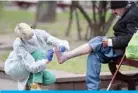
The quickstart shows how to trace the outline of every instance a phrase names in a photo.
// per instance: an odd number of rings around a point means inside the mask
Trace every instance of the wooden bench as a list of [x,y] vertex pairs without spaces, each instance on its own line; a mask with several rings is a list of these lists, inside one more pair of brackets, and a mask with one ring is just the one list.
[[[116,76],[116,80],[120,80],[123,81],[128,84],[128,90],[135,90],[136,88],[136,81],[138,81],[138,71],[133,71],[133,73],[131,73],[128,75],[125,74],[120,71],[119,70]],[[138,68],[138,61],[125,58],[123,61],[122,65],[130,66]],[[113,75],[117,69],[117,65],[118,65],[121,59],[119,59],[114,62],[110,62],[108,65],[110,70]]]

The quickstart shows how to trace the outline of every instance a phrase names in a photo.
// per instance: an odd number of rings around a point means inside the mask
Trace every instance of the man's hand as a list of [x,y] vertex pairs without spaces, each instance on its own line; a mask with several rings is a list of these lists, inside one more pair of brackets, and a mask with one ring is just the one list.
[[102,43],[103,47],[107,47],[108,45],[108,40],[103,40]]
[[48,52],[46,58],[49,62],[51,62],[53,57],[54,51],[55,50],[52,49],[48,50]]

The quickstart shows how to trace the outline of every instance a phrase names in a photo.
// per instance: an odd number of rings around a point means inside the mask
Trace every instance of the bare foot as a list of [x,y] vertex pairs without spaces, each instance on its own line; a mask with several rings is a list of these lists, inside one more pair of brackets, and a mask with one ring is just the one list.
[[56,46],[53,48],[55,49],[55,53],[57,58],[57,60],[59,64],[63,64],[65,60],[65,58],[64,54],[63,54],[60,52],[58,47]]

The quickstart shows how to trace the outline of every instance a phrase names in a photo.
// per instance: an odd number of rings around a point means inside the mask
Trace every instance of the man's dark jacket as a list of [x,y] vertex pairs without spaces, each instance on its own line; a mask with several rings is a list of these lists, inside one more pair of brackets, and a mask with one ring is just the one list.
[[117,22],[114,26],[113,28],[114,32],[114,36],[116,36],[112,38],[113,44],[113,48],[118,49],[124,49],[128,44],[128,43],[130,40],[132,36],[138,29],[138,7],[136,7],[136,6],[133,2],[129,8],[127,8],[127,9],[123,15],[122,16]]

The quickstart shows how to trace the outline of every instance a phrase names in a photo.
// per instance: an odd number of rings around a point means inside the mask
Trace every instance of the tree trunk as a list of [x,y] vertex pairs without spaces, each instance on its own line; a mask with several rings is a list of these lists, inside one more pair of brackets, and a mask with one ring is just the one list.
[[77,28],[78,36],[78,40],[81,40],[81,30],[79,22],[79,17],[77,9],[75,9],[76,19]]
[[36,28],[37,25],[40,12],[40,7],[42,3],[41,1],[38,1],[36,8],[36,12],[35,21],[32,27],[35,28]]
[[68,27],[65,34],[67,36],[69,36],[70,32],[70,30],[72,23],[73,18],[74,6],[73,1],[72,4],[70,7],[70,13],[69,20]]
[[90,27],[91,32],[92,30],[92,22],[89,16],[88,15],[79,3],[76,1],[77,2],[76,6],[80,11],[81,12],[88,23]]
[[41,1],[40,0],[41,4],[39,8],[41,9],[38,9],[40,14],[39,13],[38,21],[41,22],[51,22],[55,21],[56,17],[56,1]]
[[104,30],[101,35],[105,35],[110,28],[110,27],[112,23],[115,18],[116,17],[112,15],[109,20],[105,25]]

